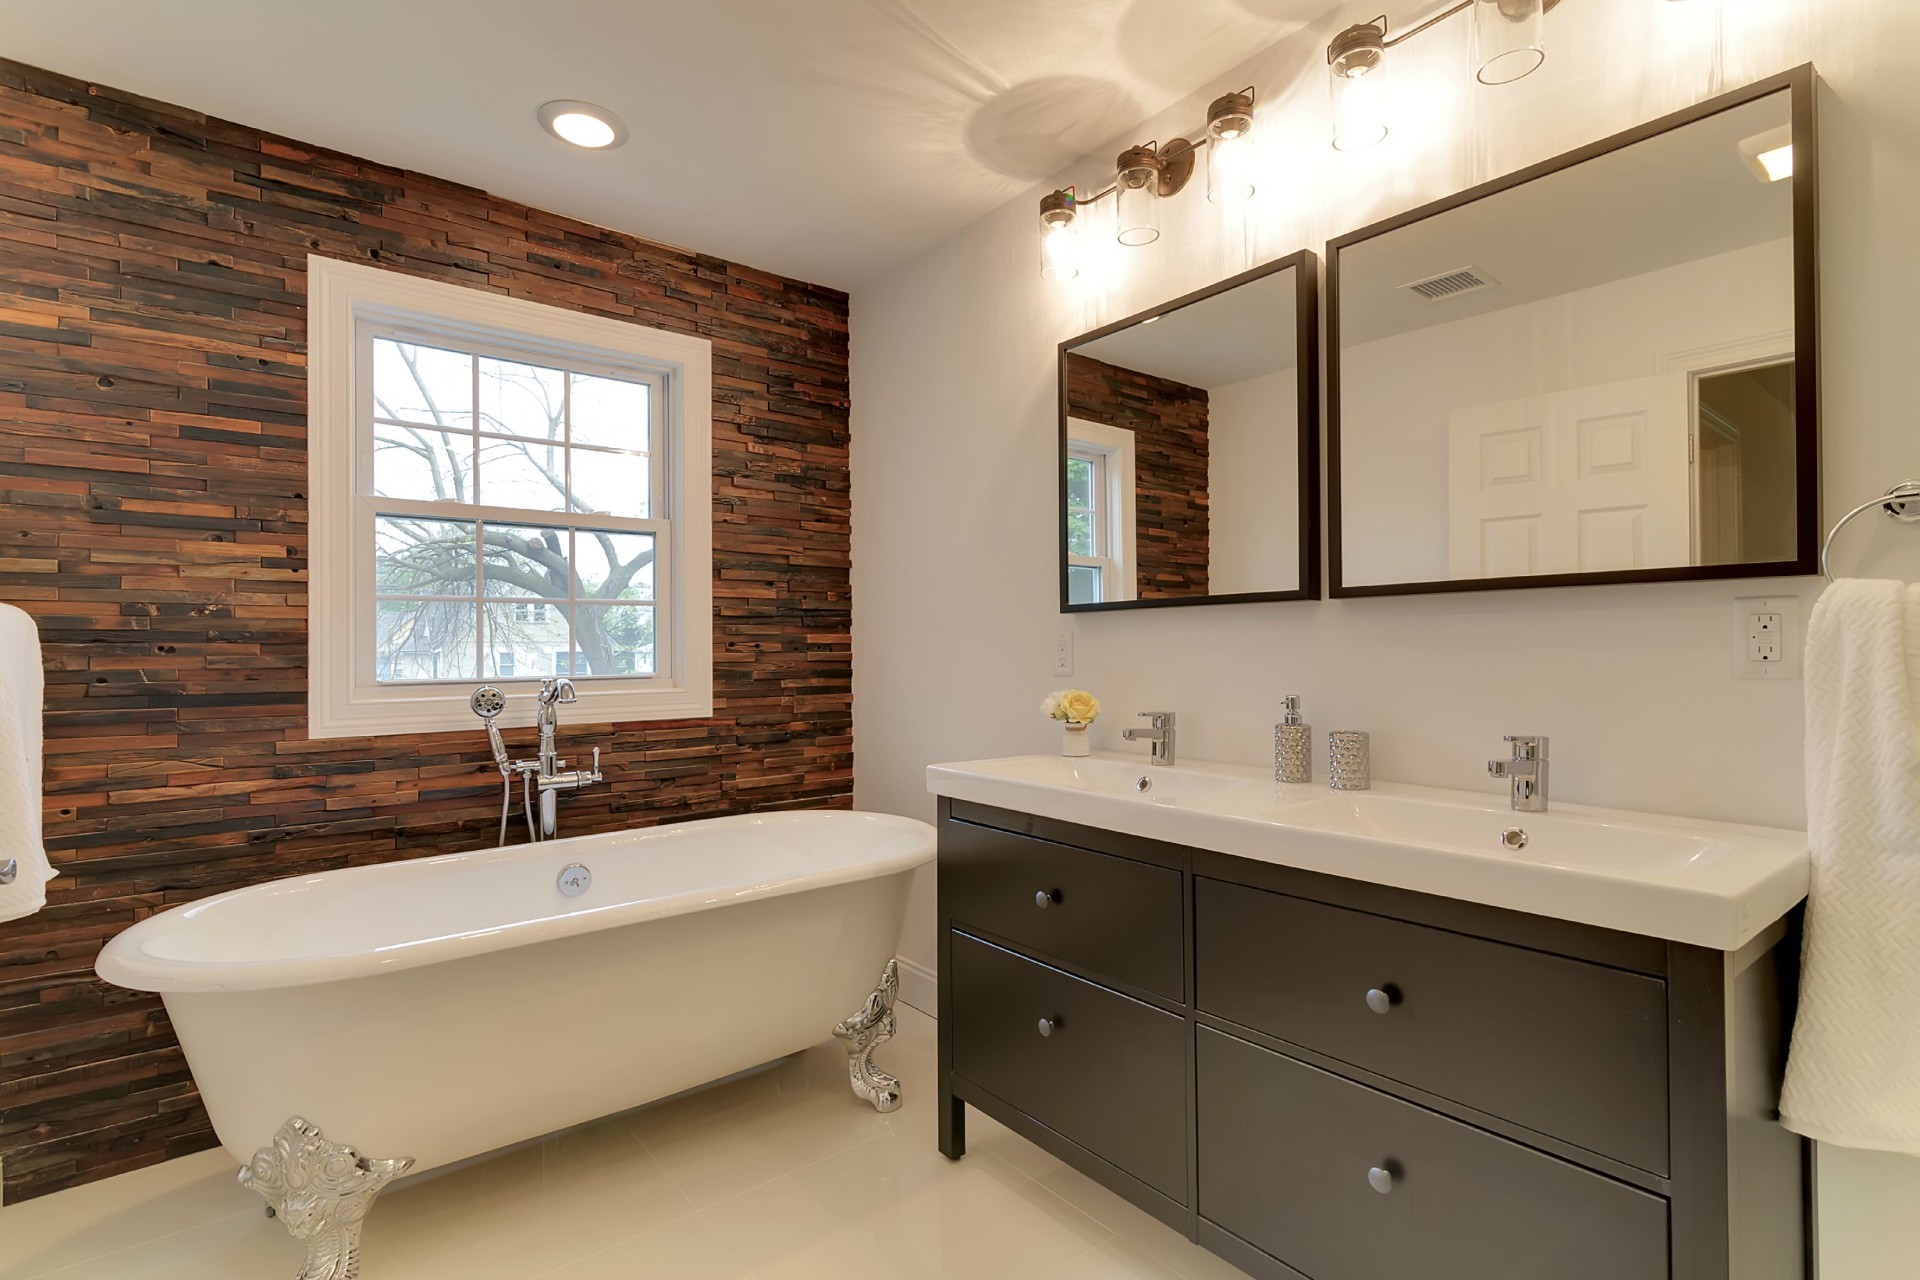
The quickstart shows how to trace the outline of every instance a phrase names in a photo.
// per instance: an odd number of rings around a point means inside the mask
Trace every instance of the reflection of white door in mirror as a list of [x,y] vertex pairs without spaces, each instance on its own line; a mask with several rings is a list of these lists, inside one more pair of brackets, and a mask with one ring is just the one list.
[[1692,544],[1688,449],[1689,387],[1686,375],[1675,372],[1455,410],[1449,416],[1449,576],[1473,578],[1612,571],[1688,564]]
[[1132,431],[1078,418],[1069,418],[1066,523],[1068,603],[1083,604],[1133,600],[1138,596],[1135,565],[1136,516],[1135,437]]

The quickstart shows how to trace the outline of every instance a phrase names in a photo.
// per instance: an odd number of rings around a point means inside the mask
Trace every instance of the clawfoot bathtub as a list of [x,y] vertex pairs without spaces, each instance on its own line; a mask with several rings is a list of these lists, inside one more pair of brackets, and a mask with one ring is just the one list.
[[884,1110],[898,1104],[899,1083],[872,1066],[871,1048],[893,1032],[894,952],[911,872],[934,857],[934,830],[913,819],[841,810],[721,818],[295,877],[219,895],[148,918],[123,932],[102,951],[96,971],[114,985],[161,993],[221,1143],[309,1251],[303,1280],[347,1280],[356,1274],[360,1218],[386,1183],[656,1100],[785,1056],[836,1034],[847,1042],[853,1091]]

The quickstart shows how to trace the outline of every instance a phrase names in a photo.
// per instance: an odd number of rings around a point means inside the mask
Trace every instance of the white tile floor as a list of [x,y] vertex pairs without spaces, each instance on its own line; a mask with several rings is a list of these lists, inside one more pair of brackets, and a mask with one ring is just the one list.
[[[934,1022],[902,1005],[899,1036],[876,1055],[906,1083],[903,1108],[885,1117],[851,1097],[841,1047],[831,1042],[761,1074],[661,1106],[611,1119],[464,1169],[393,1189],[378,1201],[367,1227],[362,1280],[932,1280],[1244,1280],[1239,1272],[978,1113],[969,1113],[969,1156],[950,1163],[935,1149]],[[295,1275],[303,1252],[235,1180],[232,1160],[216,1150],[0,1210],[0,1280],[284,1280]]]

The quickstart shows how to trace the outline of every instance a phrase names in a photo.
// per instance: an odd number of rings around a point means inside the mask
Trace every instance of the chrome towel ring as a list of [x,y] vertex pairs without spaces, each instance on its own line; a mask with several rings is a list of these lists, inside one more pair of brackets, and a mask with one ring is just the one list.
[[1830,583],[1834,580],[1829,564],[1829,555],[1834,538],[1854,518],[1878,506],[1891,518],[1905,522],[1920,522],[1920,480],[1909,479],[1889,488],[1883,495],[1853,508],[1834,525],[1827,536],[1820,552],[1819,561],[1821,571]]

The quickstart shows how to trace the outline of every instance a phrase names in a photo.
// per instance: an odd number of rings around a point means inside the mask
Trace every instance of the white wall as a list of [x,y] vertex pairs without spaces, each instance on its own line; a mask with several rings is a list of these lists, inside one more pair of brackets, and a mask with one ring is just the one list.
[[[1814,594],[1817,579],[1601,587],[1059,616],[1053,346],[1060,340],[1250,266],[1806,60],[1820,68],[1825,509],[1832,514],[1920,470],[1920,433],[1909,395],[1920,268],[1912,215],[1920,201],[1920,7],[1892,0],[1574,0],[1548,18],[1552,52],[1540,73],[1498,91],[1472,87],[1462,24],[1454,21],[1393,52],[1396,92],[1406,104],[1387,144],[1353,156],[1329,149],[1323,44],[1335,29],[1379,12],[1355,4],[1202,89],[1164,118],[1116,124],[1115,144],[1197,129],[1211,95],[1253,81],[1261,94],[1259,191],[1245,227],[1227,227],[1197,191],[1168,202],[1162,240],[1146,250],[1107,250],[1064,286],[1039,279],[1033,190],[853,295],[856,801],[864,807],[931,817],[922,771],[929,762],[1052,749],[1058,740],[1034,708],[1049,688],[1055,633],[1075,633],[1080,684],[1107,702],[1101,746],[1136,709],[1175,708],[1190,758],[1265,763],[1284,692],[1300,691],[1316,728],[1370,728],[1380,778],[1494,790],[1483,770],[1504,731],[1553,735],[1556,791],[1565,800],[1785,825],[1803,823],[1800,685],[1731,676],[1732,599],[1739,594]],[[1823,1246],[1830,1280],[1908,1280],[1920,1267],[1920,1161],[1822,1151]],[[1920,574],[1920,532],[1879,522],[1848,533],[1837,562],[1857,572]],[[902,952],[933,964],[931,875],[916,894]],[[1093,185],[1108,161],[1094,159],[1060,178]]]
[[1662,372],[1662,358],[1740,340],[1784,334],[1790,350],[1793,325],[1792,241],[1778,240],[1569,293],[1385,337],[1345,349],[1343,364],[1343,580],[1357,584],[1438,580],[1449,578],[1449,418],[1453,410],[1644,377]]
[[1292,590],[1299,586],[1298,506],[1294,499],[1298,475],[1297,372],[1290,368],[1209,389],[1208,411],[1209,595]]

